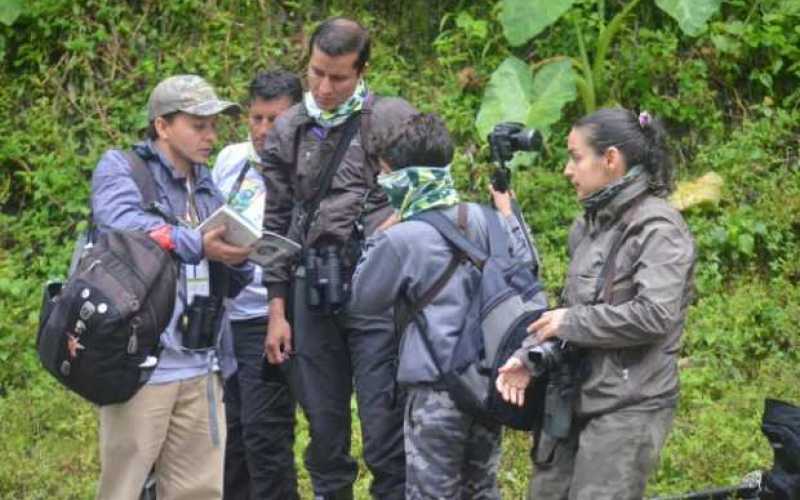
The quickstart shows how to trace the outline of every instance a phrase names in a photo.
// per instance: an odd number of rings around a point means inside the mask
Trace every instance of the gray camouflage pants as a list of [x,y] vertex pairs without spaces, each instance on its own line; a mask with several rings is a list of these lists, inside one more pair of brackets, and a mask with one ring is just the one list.
[[500,500],[500,495],[496,480],[500,456],[501,427],[487,427],[458,409],[446,391],[436,390],[426,386],[411,386],[408,391],[404,428],[406,463],[406,500],[434,499],[463,500]]
[[[528,500],[584,500],[597,499],[640,500],[643,496],[648,476],[658,461],[660,451],[671,428],[674,412],[673,407],[652,411],[621,410],[589,419],[576,427],[567,439],[557,442],[552,450],[552,462],[548,464],[537,463],[534,467],[534,474],[529,487]],[[542,435],[538,447],[548,447],[548,436]]]

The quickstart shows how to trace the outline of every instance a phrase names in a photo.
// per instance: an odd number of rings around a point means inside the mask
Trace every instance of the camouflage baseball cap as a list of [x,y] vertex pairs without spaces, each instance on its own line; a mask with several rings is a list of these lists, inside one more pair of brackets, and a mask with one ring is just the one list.
[[176,75],[161,81],[153,90],[150,95],[147,106],[148,112],[148,120],[151,121],[160,116],[179,111],[198,116],[209,116],[224,112],[234,112],[239,111],[239,105],[233,102],[220,100],[217,96],[212,86],[202,78],[196,75]]

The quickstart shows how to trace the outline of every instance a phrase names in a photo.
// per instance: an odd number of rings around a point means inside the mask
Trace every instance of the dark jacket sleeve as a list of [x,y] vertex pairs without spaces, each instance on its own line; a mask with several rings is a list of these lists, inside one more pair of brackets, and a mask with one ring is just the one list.
[[[294,202],[292,173],[294,158],[293,144],[294,130],[292,126],[292,118],[296,113],[296,108],[279,117],[274,128],[267,138],[262,158],[264,165],[264,179],[266,187],[265,208],[262,229],[287,236],[291,221]],[[269,298],[286,297],[290,280],[291,262],[285,259],[277,259],[263,269],[263,284],[267,287]]]

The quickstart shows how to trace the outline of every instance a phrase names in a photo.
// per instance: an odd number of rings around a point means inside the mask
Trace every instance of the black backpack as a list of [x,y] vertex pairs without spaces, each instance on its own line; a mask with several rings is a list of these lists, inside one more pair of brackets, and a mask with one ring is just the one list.
[[774,451],[774,461],[773,468],[764,474],[761,498],[780,500],[800,500],[800,408],[779,400],[766,399],[762,423],[762,431],[768,439]]
[[[65,386],[91,402],[100,405],[119,403],[129,400],[149,378],[156,366],[161,349],[159,338],[170,321],[174,306],[176,286],[179,271],[177,261],[143,231],[109,231],[94,239],[90,221],[90,230],[79,239],[66,283],[52,282],[45,284],[36,345],[42,366]],[[155,183],[151,172],[135,152],[127,152],[133,177],[142,195],[144,208],[150,210],[157,205]]]
[[[528,264],[512,258],[508,252],[509,237],[502,227],[497,213],[489,207],[481,206],[487,223],[489,246],[488,253],[469,240],[459,227],[466,228],[467,205],[459,205],[459,226],[438,210],[431,210],[415,215],[411,219],[425,222],[433,226],[454,249],[454,257],[441,276],[416,304],[401,301],[398,305],[399,325],[414,321],[450,395],[461,410],[486,422],[498,424],[521,430],[532,430],[541,416],[543,393],[539,384],[531,384],[527,390],[525,406],[519,407],[505,402],[495,387],[498,370],[521,345],[527,334],[526,328],[546,310],[547,300],[535,273]],[[447,365],[437,358],[420,312],[431,302],[452,276],[459,265],[466,260],[481,269],[481,279],[477,294],[473,298],[465,317],[462,332],[454,348],[453,356]]]

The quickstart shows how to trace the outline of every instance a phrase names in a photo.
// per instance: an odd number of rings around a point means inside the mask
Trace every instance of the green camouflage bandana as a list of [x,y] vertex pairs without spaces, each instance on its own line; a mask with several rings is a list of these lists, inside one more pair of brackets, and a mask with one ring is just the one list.
[[332,111],[326,111],[319,108],[310,91],[304,94],[304,104],[308,114],[312,118],[321,126],[325,128],[331,128],[344,123],[351,114],[362,109],[363,104],[366,99],[368,92],[367,86],[363,79],[360,79],[352,96]]
[[388,174],[380,175],[377,180],[387,194],[391,205],[397,210],[402,221],[420,212],[434,208],[447,207],[458,204],[460,200],[452,179],[449,166],[445,167],[407,167]]
[[622,177],[615,180],[581,200],[586,212],[590,213],[594,213],[605,205],[611,200],[623,189],[634,181],[644,170],[641,165],[637,165],[632,168]]

